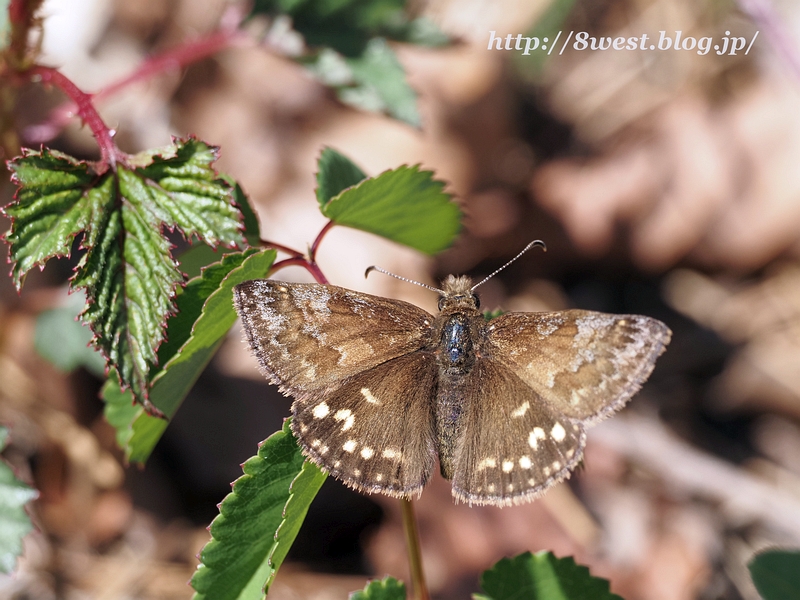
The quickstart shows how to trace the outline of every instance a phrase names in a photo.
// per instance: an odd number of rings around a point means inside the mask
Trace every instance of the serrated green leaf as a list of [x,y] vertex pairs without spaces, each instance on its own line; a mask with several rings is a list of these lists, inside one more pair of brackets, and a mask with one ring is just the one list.
[[309,507],[327,477],[318,467],[309,461],[305,461],[300,472],[290,486],[290,495],[286,503],[283,513],[283,519],[275,534],[275,541],[269,555],[269,561],[270,569],[268,578],[264,587],[267,592],[273,582],[278,570],[286,557],[291,546],[294,542],[307,513]]
[[321,209],[333,198],[349,187],[356,185],[368,177],[354,162],[332,148],[326,147],[322,152],[318,161],[317,184],[316,194]]
[[[0,573],[10,573],[15,568],[16,558],[22,553],[22,539],[32,528],[31,521],[24,508],[25,504],[38,496],[38,492],[17,479],[11,469],[4,461],[0,459]],[[0,425],[0,452],[4,451],[8,438],[8,430]]]
[[438,253],[451,245],[460,228],[460,209],[443,190],[444,183],[433,179],[431,171],[420,171],[418,166],[402,166],[364,181],[357,185],[344,191],[321,208],[323,214],[338,224],[370,232],[430,254]]
[[272,435],[260,445],[258,454],[243,464],[244,475],[234,482],[233,489],[220,505],[220,513],[210,525],[212,539],[200,553],[201,565],[190,582],[196,591],[195,600],[242,600],[263,598],[262,588],[271,582],[306,515],[309,506],[327,476],[312,465],[306,463],[292,434],[287,419],[282,430]]
[[370,581],[363,590],[356,591],[350,594],[349,600],[406,600],[406,589],[405,584],[392,577],[388,576],[383,579]]
[[104,194],[87,192],[96,179],[87,164],[59,152],[45,149],[40,153],[24,151],[23,156],[9,163],[13,180],[19,187],[15,201],[3,209],[4,213],[13,220],[12,228],[4,237],[11,246],[12,278],[17,288],[21,287],[24,274],[35,266],[43,266],[46,261],[53,257],[67,256],[70,252],[74,238],[93,223],[105,212]]
[[591,575],[587,567],[575,564],[573,557],[557,558],[550,552],[541,552],[534,554],[527,552],[512,558],[504,558],[482,574],[480,584],[485,594],[473,594],[474,600],[588,600],[622,600],[620,596],[610,593],[608,581]]
[[238,182],[226,176],[225,179],[232,186],[234,202],[241,212],[243,216],[244,235],[249,245],[257,248],[261,243],[260,231],[260,224],[256,213],[248,197]]
[[177,228],[188,238],[196,236],[207,244],[234,246],[243,242],[239,212],[233,203],[230,186],[216,175],[210,165],[216,158],[217,150],[195,139],[177,141],[168,148],[137,155],[114,169],[96,173],[88,164],[48,149],[38,153],[28,152],[9,164],[19,188],[15,201],[4,210],[12,219],[12,228],[5,237],[11,245],[12,275],[18,287],[29,268],[42,265],[51,257],[68,255],[76,235],[83,234],[82,247],[87,250],[75,271],[72,288],[86,288],[87,304],[81,316],[94,332],[93,344],[104,352],[108,366],[116,368],[123,386],[132,388],[140,402],[147,402],[149,369],[156,361],[156,351],[164,338],[164,322],[174,310],[173,301],[183,277],[170,253],[169,241],[161,234],[164,227]]
[[[232,287],[244,281],[267,276],[277,253],[273,250],[260,250],[252,248],[243,252],[226,254],[221,261],[205,268],[200,276],[190,281],[177,299],[178,312],[167,323],[168,339],[159,350],[159,362],[164,368],[152,368],[151,402],[168,417],[173,416],[203,370],[211,359],[236,319],[236,313],[232,303]],[[103,389],[103,396],[106,401],[106,419],[117,429],[117,438],[126,452],[126,457],[133,462],[145,462],[166,428],[168,422],[149,415],[140,407],[130,410],[131,396],[124,393],[110,380]]]
[[[196,243],[177,258],[181,269],[188,278],[193,278],[200,275],[202,268],[220,260],[222,256],[232,250],[224,248],[214,248],[201,243]],[[248,198],[239,184],[229,176],[222,175],[223,179],[232,186],[235,205],[242,211],[244,227],[244,236],[250,246],[256,247],[260,246],[260,227],[258,218]]]
[[758,553],[750,562],[748,566],[752,578],[757,590],[764,600],[786,600],[792,598],[800,598],[800,550],[788,550],[774,549]]

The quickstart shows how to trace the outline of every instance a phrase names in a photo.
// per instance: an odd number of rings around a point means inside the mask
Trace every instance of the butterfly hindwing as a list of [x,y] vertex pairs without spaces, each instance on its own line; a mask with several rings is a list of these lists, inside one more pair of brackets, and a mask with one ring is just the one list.
[[582,310],[568,310],[548,313],[507,313],[491,320],[487,329],[487,350],[493,359],[505,365],[553,408],[572,418],[581,419],[587,424],[598,421],[619,409],[636,393],[652,371],[657,357],[663,352],[671,337],[671,331],[660,321],[642,315],[614,315]]
[[272,382],[281,385],[281,390],[299,399],[319,390],[333,390],[350,376],[418,349],[428,340],[433,317],[425,311],[405,302],[377,297],[330,285],[291,283],[263,279],[244,282],[234,287],[234,302],[242,320],[247,339],[263,370]]
[[527,501],[541,494],[549,487],[567,477],[581,458],[585,440],[584,430],[580,422],[568,418],[550,406],[534,391],[506,367],[493,360],[477,359],[463,386],[463,410],[461,432],[455,451],[455,468],[452,481],[453,495],[459,500],[472,504],[506,505]]
[[435,391],[436,364],[432,353],[419,351],[386,362],[349,378],[335,391],[314,396],[294,403],[292,427],[306,455],[323,468],[350,486],[365,492],[381,492],[396,496],[408,496],[420,492],[430,477],[435,461],[435,448],[431,412],[431,398]]

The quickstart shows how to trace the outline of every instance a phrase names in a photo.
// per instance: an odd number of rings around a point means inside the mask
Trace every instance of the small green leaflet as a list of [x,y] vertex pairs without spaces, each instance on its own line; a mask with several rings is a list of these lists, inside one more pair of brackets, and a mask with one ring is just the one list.
[[473,594],[473,600],[576,600],[623,600],[620,596],[610,593],[608,581],[591,575],[587,567],[575,564],[573,557],[557,558],[550,552],[541,552],[534,554],[527,552],[512,558],[504,558],[482,574],[480,584],[485,594]]
[[11,230],[4,236],[11,246],[12,278],[19,289],[28,270],[45,264],[50,258],[70,255],[75,237],[82,234],[81,248],[86,249],[72,280],[72,288],[85,288],[88,301],[81,316],[94,332],[93,344],[103,351],[108,366],[116,369],[124,386],[132,388],[139,402],[148,403],[148,376],[151,365],[156,364],[156,351],[163,340],[166,318],[175,311],[173,299],[184,278],[170,252],[170,242],[161,234],[164,227],[179,229],[188,239],[195,235],[208,245],[243,245],[241,214],[233,202],[230,185],[218,177],[211,167],[218,150],[192,138],[177,141],[170,147],[129,157],[128,165],[118,164],[115,170],[95,171],[92,165],[53,150],[27,151],[8,165],[19,188],[14,202],[3,210],[12,220]]
[[329,147],[325,147],[322,152],[318,161],[317,184],[316,195],[322,210],[332,198],[348,188],[356,185],[367,178],[366,174],[354,163],[344,155]]
[[[163,368],[153,370],[151,400],[168,418],[174,414],[216,351],[236,319],[236,313],[232,303],[232,287],[244,281],[264,277],[268,274],[276,255],[274,250],[249,249],[243,252],[226,254],[221,261],[205,268],[200,276],[190,280],[177,300],[178,313],[168,321],[168,339],[159,350],[159,363]],[[141,406],[133,406],[131,393],[121,391],[117,379],[111,375],[101,391],[106,403],[105,416],[117,431],[117,441],[125,450],[127,459],[134,462],[145,462],[166,428],[168,421],[148,415]]]
[[[18,480],[8,465],[0,459],[0,573],[11,573],[15,567],[16,559],[22,552],[22,539],[32,528],[32,524],[24,508],[25,504],[38,496],[38,492]],[[5,449],[8,439],[8,430],[0,425],[0,453]]]
[[244,475],[234,482],[232,491],[220,504],[220,513],[210,525],[212,539],[200,553],[201,565],[190,582],[196,591],[195,600],[254,600],[264,597],[263,589],[268,587],[300,528],[309,506],[327,476],[310,463],[305,462],[287,421],[282,429],[260,444],[258,454],[243,464]]
[[[352,187],[346,189],[325,203],[321,203],[321,212],[337,224],[351,227],[373,233],[429,254],[438,253],[451,245],[459,231],[461,214],[460,209],[443,190],[444,183],[433,178],[433,172],[421,171],[418,166],[402,166],[365,180]],[[320,159],[320,173],[325,165]]]
[[754,583],[760,595],[766,600],[786,600],[792,598],[800,598],[800,550],[794,549],[771,549],[757,554],[748,565],[749,570]]
[[350,594],[349,600],[406,600],[406,588],[403,583],[391,577],[388,576],[383,579],[370,581],[363,590],[356,591]]

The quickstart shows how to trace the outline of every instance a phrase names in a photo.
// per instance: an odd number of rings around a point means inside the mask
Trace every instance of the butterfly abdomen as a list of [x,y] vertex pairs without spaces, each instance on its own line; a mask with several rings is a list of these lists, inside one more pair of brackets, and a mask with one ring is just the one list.
[[457,441],[460,437],[463,426],[464,402],[464,394],[463,383],[467,374],[471,371],[476,359],[473,326],[474,321],[462,313],[456,313],[447,317],[442,328],[438,354],[439,374],[435,414],[436,434],[441,474],[448,479],[452,478],[454,466],[453,457]]

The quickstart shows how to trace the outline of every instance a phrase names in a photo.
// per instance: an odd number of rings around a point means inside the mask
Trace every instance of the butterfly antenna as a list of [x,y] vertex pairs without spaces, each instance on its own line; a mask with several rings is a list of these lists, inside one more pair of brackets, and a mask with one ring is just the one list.
[[444,291],[426,284],[397,275],[376,266],[371,266],[366,269],[365,274],[366,279],[371,271],[376,271],[395,278],[405,282],[412,283],[443,295]]
[[541,240],[535,240],[531,242],[520,252],[513,258],[493,272],[481,281],[473,286],[470,290],[474,290],[487,281],[506,268],[524,254],[530,249],[535,246],[541,247],[546,253],[547,249],[546,244]]

